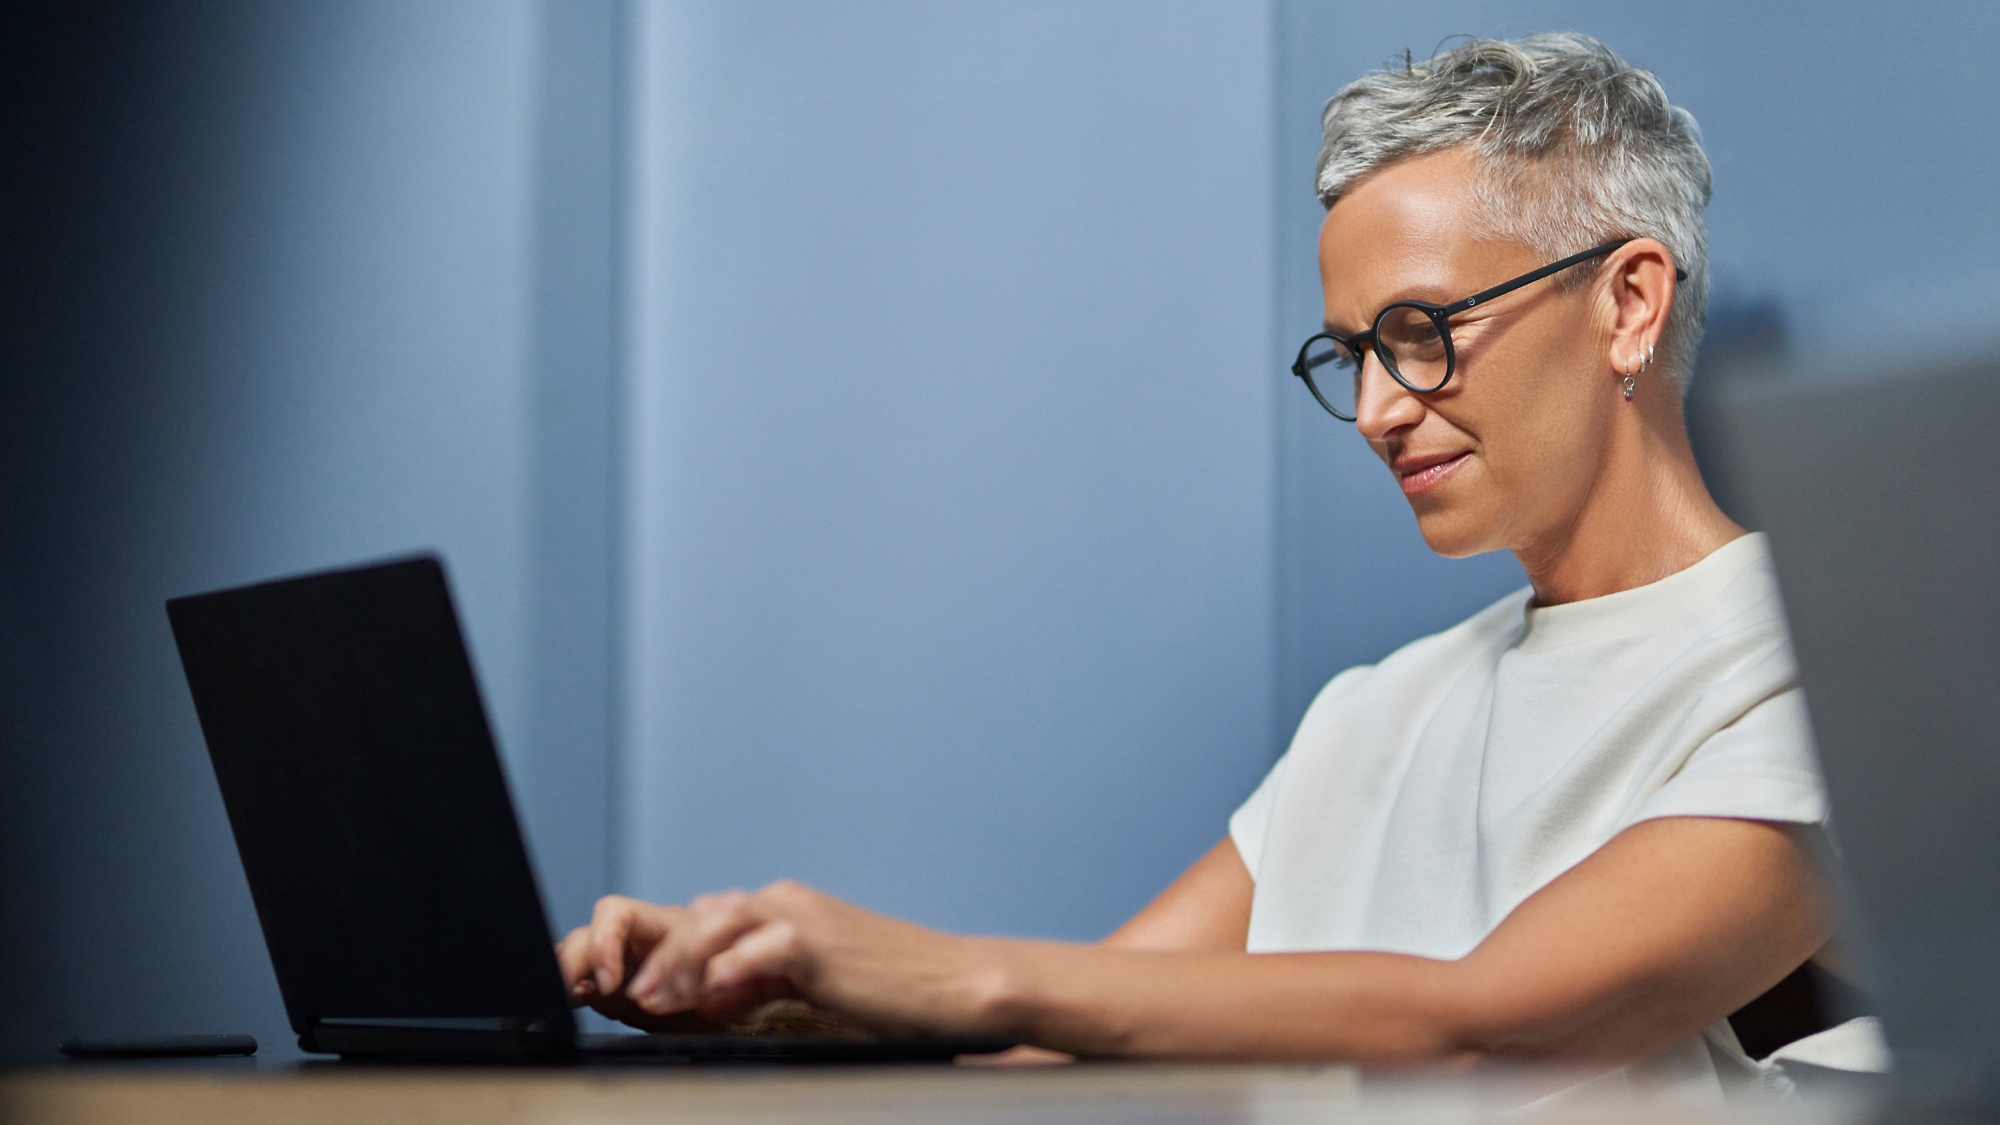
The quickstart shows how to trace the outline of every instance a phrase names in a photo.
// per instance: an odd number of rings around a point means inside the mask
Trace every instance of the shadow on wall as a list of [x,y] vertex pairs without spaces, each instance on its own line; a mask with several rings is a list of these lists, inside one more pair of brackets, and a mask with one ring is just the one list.
[[[428,547],[450,557],[468,635],[532,831],[553,771],[535,771],[535,730],[549,719],[525,685],[569,682],[536,674],[536,652],[568,653],[535,611],[564,609],[560,571],[580,550],[542,551],[536,535],[574,533],[590,497],[537,495],[570,440],[552,418],[530,341],[546,324],[535,316],[533,216],[543,14],[587,8],[522,0],[360,0],[338,4],[14,1],[0,6],[0,319],[0,872],[0,1059],[48,1060],[59,1037],[248,1031],[281,1057],[291,1038],[163,611],[169,596]],[[569,519],[545,522],[536,504],[569,506]],[[587,892],[602,889],[602,843]]]
[[1744,521],[1745,499],[1730,494],[1730,473],[1723,470],[1726,455],[1717,413],[1733,388],[1746,383],[1783,377],[1792,352],[1787,316],[1779,300],[1771,295],[1747,295],[1719,286],[1710,295],[1705,332],[1686,397],[1685,412],[1692,447],[1706,483],[1719,506],[1740,524]]

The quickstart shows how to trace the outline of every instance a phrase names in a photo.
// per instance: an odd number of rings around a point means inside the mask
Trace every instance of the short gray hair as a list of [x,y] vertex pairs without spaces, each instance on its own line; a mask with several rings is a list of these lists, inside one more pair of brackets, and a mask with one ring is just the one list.
[[[1401,159],[1464,145],[1478,158],[1485,179],[1478,204],[1485,233],[1519,242],[1551,261],[1620,237],[1652,237],[1666,245],[1689,277],[1679,285],[1660,344],[1664,369],[1684,388],[1702,334],[1709,279],[1704,211],[1711,194],[1711,173],[1694,118],[1672,103],[1653,74],[1628,64],[1598,39],[1578,33],[1555,31],[1512,41],[1471,39],[1417,63],[1406,53],[1400,65],[1367,75],[1343,88],[1326,106],[1316,182],[1319,199],[1329,210],[1347,188],[1374,171]],[[1566,288],[1581,285],[1594,274],[1595,260],[1557,277]]]

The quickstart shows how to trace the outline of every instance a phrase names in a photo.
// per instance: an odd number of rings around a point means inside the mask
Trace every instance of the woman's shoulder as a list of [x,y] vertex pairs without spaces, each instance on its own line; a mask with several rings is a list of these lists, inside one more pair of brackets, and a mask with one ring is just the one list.
[[1353,666],[1339,673],[1323,687],[1312,705],[1315,710],[1336,706],[1360,692],[1378,696],[1382,688],[1401,682],[1438,683],[1454,670],[1476,661],[1492,661],[1520,636],[1532,590],[1522,586],[1452,627],[1411,640],[1375,663]]
[[1533,594],[1532,589],[1524,586],[1503,596],[1478,612],[1450,628],[1412,640],[1388,655],[1376,666],[1389,674],[1431,669],[1440,662],[1454,663],[1496,653],[1518,639],[1524,629],[1527,606]]

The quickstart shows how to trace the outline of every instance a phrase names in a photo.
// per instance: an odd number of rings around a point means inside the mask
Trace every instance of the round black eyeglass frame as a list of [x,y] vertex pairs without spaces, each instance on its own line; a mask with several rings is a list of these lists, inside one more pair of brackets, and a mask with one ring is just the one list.
[[[1385,370],[1401,385],[1415,394],[1433,394],[1448,384],[1455,371],[1455,353],[1449,329],[1449,318],[1580,263],[1611,252],[1633,240],[1627,237],[1574,254],[1462,299],[1443,305],[1417,301],[1396,301],[1379,311],[1369,330],[1346,338],[1330,331],[1316,334],[1303,343],[1291,368],[1325,410],[1341,421],[1352,422],[1356,419],[1335,409],[1316,386],[1307,353],[1315,342],[1323,339],[1335,342],[1357,357],[1366,349],[1373,350],[1383,319],[1398,308],[1413,308],[1427,317],[1435,326],[1444,345],[1445,372],[1434,386],[1424,387],[1413,384],[1403,376],[1390,356],[1377,356]],[[1688,279],[1685,269],[1675,268],[1676,282]],[[1331,352],[1318,363],[1328,363],[1336,353]]]

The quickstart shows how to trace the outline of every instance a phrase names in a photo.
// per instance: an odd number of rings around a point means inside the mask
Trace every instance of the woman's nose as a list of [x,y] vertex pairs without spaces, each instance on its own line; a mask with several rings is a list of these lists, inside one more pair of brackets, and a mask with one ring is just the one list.
[[1417,395],[1395,379],[1383,365],[1376,348],[1371,347],[1363,354],[1356,397],[1356,427],[1367,441],[1383,441],[1396,430],[1412,425],[1421,420],[1424,408]]

